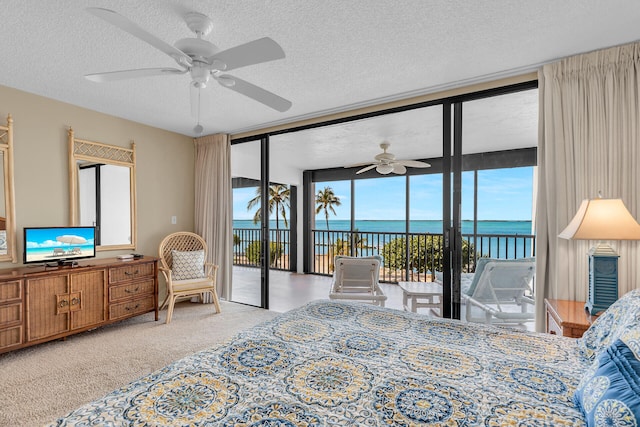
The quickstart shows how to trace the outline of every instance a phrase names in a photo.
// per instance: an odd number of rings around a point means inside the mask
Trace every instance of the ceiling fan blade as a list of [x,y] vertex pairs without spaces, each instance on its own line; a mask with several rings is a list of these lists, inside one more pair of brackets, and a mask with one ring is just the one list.
[[229,75],[222,75],[218,77],[218,82],[223,86],[242,94],[276,110],[281,112],[285,112],[292,106],[291,102],[275,94],[250,83],[239,78]]
[[405,174],[407,171],[406,167],[403,165],[399,163],[394,163],[392,172],[395,174]]
[[[344,168],[351,168],[360,167],[368,165],[370,165],[373,163],[370,161],[368,162],[362,162],[353,164],[345,165]],[[377,164],[375,161],[373,164]]]
[[192,61],[190,57],[180,50],[151,34],[127,18],[114,11],[104,8],[90,7],[85,9],[90,13],[142,40],[173,58],[178,64],[186,66],[191,65]]
[[96,82],[105,82],[116,81],[135,78],[162,75],[173,75],[186,73],[186,70],[181,70],[173,68],[147,68],[145,69],[139,69],[116,71],[92,74],[88,74],[84,76],[87,79]]
[[376,170],[379,174],[383,175],[387,175],[393,172],[394,168],[391,164],[382,163],[377,165],[376,166]]
[[270,61],[284,58],[285,54],[280,45],[270,38],[265,37],[219,52],[208,59],[209,63],[216,61],[224,62],[224,66],[220,68],[223,72],[246,66]]
[[368,166],[357,171],[356,174],[360,174],[370,170],[376,167],[378,165],[376,164],[372,164]]
[[394,163],[410,167],[421,168],[426,168],[432,166],[428,163],[419,161],[411,160],[398,160]]

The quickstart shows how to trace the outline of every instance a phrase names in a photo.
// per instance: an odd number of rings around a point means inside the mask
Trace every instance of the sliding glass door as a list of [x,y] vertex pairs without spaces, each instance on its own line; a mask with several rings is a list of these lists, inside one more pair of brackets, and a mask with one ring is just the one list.
[[[532,215],[499,216],[503,213],[533,211],[533,169],[536,159],[537,129],[537,93],[535,81],[510,87],[469,94],[323,124],[288,130],[236,142],[232,146],[232,163],[234,174],[234,259],[234,275],[232,300],[278,310],[275,306],[288,298],[294,305],[319,296],[304,287],[307,282],[289,272],[313,273],[327,277],[333,273],[332,258],[334,254],[366,255],[381,254],[386,260],[381,276],[385,282],[438,280],[443,282],[444,317],[460,318],[461,286],[465,275],[474,273],[476,258],[484,256],[514,257],[511,251],[516,248],[518,257],[535,253],[534,240],[531,234],[524,240],[502,239],[490,234],[522,234],[522,230],[511,223],[519,220],[530,227]],[[409,165],[402,174],[388,173],[376,167],[383,141],[396,159],[419,160],[432,164],[425,169]],[[328,188],[342,201],[342,206],[333,205],[324,210],[316,198]],[[529,202],[511,202],[519,199],[498,197],[510,192],[529,197]],[[528,180],[529,188],[514,188],[515,182]],[[482,228],[490,222],[505,229]],[[326,289],[322,289],[320,297],[326,297]],[[271,214],[257,215],[258,211]]]
[[506,89],[485,93],[473,94],[444,105],[446,130],[443,134],[443,207],[445,252],[444,299],[452,317],[458,318],[465,314],[460,313],[461,292],[471,280],[477,259],[481,257],[492,257],[504,259],[524,258],[535,256],[535,237],[533,233],[533,224],[537,127],[537,90],[529,84],[515,90]]
[[261,140],[236,145],[232,145],[231,156],[232,168],[234,172],[233,180],[233,237],[234,253],[232,282],[230,300],[235,302],[262,307],[262,271],[263,259],[262,255],[263,237],[262,207]]

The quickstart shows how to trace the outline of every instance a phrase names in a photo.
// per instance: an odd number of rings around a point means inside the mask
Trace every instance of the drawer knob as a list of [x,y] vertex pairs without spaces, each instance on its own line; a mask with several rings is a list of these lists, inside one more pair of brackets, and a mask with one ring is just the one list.
[[126,270],[124,274],[130,276],[137,275],[139,272],[139,270],[136,270],[132,273],[131,273],[127,271]]
[[135,293],[139,291],[139,287],[136,287],[136,288],[132,290],[127,288],[125,289],[125,293]]
[[137,304],[132,308],[130,307],[126,307],[124,308],[128,311],[134,310],[138,308],[139,308],[139,304]]

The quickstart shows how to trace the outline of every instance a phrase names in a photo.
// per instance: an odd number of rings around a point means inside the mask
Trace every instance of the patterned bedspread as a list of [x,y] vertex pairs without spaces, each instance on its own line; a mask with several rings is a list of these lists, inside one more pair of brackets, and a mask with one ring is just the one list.
[[348,302],[315,301],[239,334],[230,343],[189,356],[74,411],[52,425],[120,425],[151,426],[199,425],[232,426],[433,426],[512,425],[582,426],[585,422],[570,399],[587,365],[577,353],[574,339],[427,317],[422,315]]

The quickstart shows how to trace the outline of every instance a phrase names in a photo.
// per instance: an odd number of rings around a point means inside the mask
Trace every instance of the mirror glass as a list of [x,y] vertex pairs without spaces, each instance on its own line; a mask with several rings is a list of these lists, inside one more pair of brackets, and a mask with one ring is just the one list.
[[5,156],[3,151],[0,151],[0,179],[2,179],[2,182],[0,182],[0,255],[7,255],[8,251],[7,245],[6,226],[6,216],[7,218],[6,209],[5,193],[4,184],[5,171],[4,162]]
[[7,121],[7,126],[0,126],[0,233],[0,261],[9,261],[15,263],[17,262],[17,250],[15,234],[14,188],[12,170],[13,172],[13,158],[12,154],[13,134],[12,126],[14,122],[9,114]]
[[135,242],[135,145],[128,149],[74,138],[70,129],[70,149],[71,225],[95,226],[97,250],[135,249]]
[[125,245],[132,243],[131,222],[130,190],[131,182],[130,175],[131,169],[123,166],[104,164],[90,164],[86,162],[78,162],[78,207],[79,225],[86,226],[96,226],[96,245],[101,246]]

